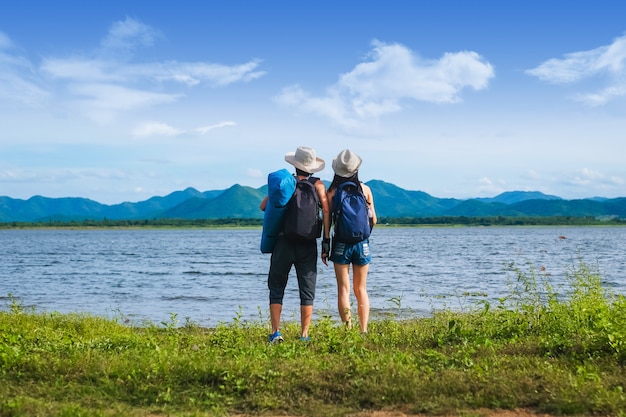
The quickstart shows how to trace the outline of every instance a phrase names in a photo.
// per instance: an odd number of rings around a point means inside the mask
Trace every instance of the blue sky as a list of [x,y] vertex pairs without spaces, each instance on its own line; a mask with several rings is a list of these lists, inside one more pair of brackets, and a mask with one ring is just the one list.
[[487,197],[513,190],[540,191],[570,199],[626,196],[626,3],[619,1],[327,1],[305,2],[267,1],[113,1],[103,2],[22,0],[3,3],[0,15],[0,195],[24,199],[35,195],[84,197],[108,204],[141,200],[194,186],[200,191],[224,189],[236,184],[260,187],[271,171],[289,167],[283,155],[301,145],[314,147],[328,167],[319,176],[332,179],[331,159],[346,147],[362,156],[361,180],[379,179],[438,197]]

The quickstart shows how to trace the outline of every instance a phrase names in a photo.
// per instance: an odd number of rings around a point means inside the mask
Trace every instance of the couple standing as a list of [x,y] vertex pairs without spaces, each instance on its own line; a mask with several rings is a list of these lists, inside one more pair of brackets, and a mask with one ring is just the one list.
[[[321,260],[327,266],[329,260],[333,262],[338,288],[338,307],[341,320],[349,329],[351,325],[350,294],[350,266],[352,265],[355,295],[357,300],[360,332],[367,333],[370,306],[366,286],[368,269],[371,258],[368,238],[355,242],[342,242],[338,240],[336,223],[331,252],[331,214],[339,203],[334,201],[335,195],[344,183],[350,182],[357,185],[365,198],[369,215],[369,228],[376,224],[373,196],[370,188],[359,180],[358,173],[362,160],[358,155],[346,149],[339,153],[331,164],[335,175],[327,191],[321,180],[311,175],[324,169],[325,163],[322,159],[318,158],[314,149],[307,147],[298,147],[296,151],[287,153],[284,159],[296,168],[295,178],[299,181],[308,181],[312,183],[319,198],[323,222],[322,231]],[[279,328],[284,293],[291,267],[295,266],[300,296],[301,328],[301,340],[310,341],[308,333],[313,311],[317,274],[317,240],[298,240],[286,238],[283,233],[276,241],[271,257],[268,279],[270,306],[271,333],[269,337],[269,343],[281,342],[283,338]],[[261,204],[261,209],[265,210],[267,198]]]

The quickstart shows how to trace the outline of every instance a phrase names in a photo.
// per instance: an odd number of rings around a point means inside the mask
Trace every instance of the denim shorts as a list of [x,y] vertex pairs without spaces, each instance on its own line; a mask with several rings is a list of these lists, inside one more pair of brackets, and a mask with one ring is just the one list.
[[354,244],[350,244],[339,242],[333,242],[333,247],[330,259],[333,263],[342,264],[366,265],[371,262],[371,257],[369,243],[369,239]]

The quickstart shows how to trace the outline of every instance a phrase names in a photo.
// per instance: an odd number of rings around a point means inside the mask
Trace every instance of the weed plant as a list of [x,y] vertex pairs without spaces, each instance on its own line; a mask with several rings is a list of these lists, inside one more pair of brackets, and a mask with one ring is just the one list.
[[327,317],[312,324],[312,342],[300,342],[298,323],[287,323],[284,328],[285,341],[278,345],[267,345],[268,325],[262,321],[250,324],[236,317],[233,322],[206,329],[189,322],[180,324],[174,314],[166,324],[134,327],[115,320],[80,314],[41,313],[25,309],[14,299],[0,314],[0,416],[214,416],[239,414],[268,415],[342,416],[362,411],[384,410],[431,414],[468,414],[480,409],[526,409],[558,415],[602,415],[625,416],[626,299],[603,287],[599,274],[582,263],[567,273],[568,286],[556,289],[549,283],[549,277],[531,268],[526,273],[515,265],[508,266],[515,280],[510,295],[494,305],[484,302],[456,312],[451,309],[434,312],[431,317],[402,320],[391,318],[371,322],[369,335],[346,329]]

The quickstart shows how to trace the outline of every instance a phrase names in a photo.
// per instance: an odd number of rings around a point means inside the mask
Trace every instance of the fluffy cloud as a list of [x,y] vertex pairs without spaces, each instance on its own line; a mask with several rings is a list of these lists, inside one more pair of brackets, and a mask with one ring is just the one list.
[[588,168],[584,168],[579,171],[573,174],[569,181],[570,184],[587,186],[593,183],[605,184],[610,184],[615,181],[611,178],[607,178],[604,174],[597,171],[592,170]]
[[439,60],[425,60],[405,46],[398,44],[387,44],[375,41],[367,61],[359,64],[351,71],[340,76],[338,82],[328,88],[325,95],[320,97],[313,96],[297,85],[287,87],[275,98],[279,103],[328,117],[343,126],[355,126],[366,120],[402,110],[404,100],[412,100],[439,103],[453,103],[461,101],[461,91],[466,88],[480,90],[487,87],[489,80],[495,75],[493,67],[478,54],[471,51],[444,54]]
[[605,83],[594,92],[576,94],[573,98],[591,105],[602,105],[613,99],[626,95],[626,87],[624,65],[626,58],[626,35],[616,39],[609,45],[599,47],[595,49],[566,54],[561,58],[552,58],[531,69],[527,70],[526,74],[536,77],[543,81],[556,84],[568,84],[588,80],[598,79]]
[[127,18],[124,20],[113,23],[108,33],[101,42],[101,53],[107,53],[117,51],[131,51],[135,49],[139,46],[152,46],[156,38],[162,37],[160,32],[141,22],[131,18]]

